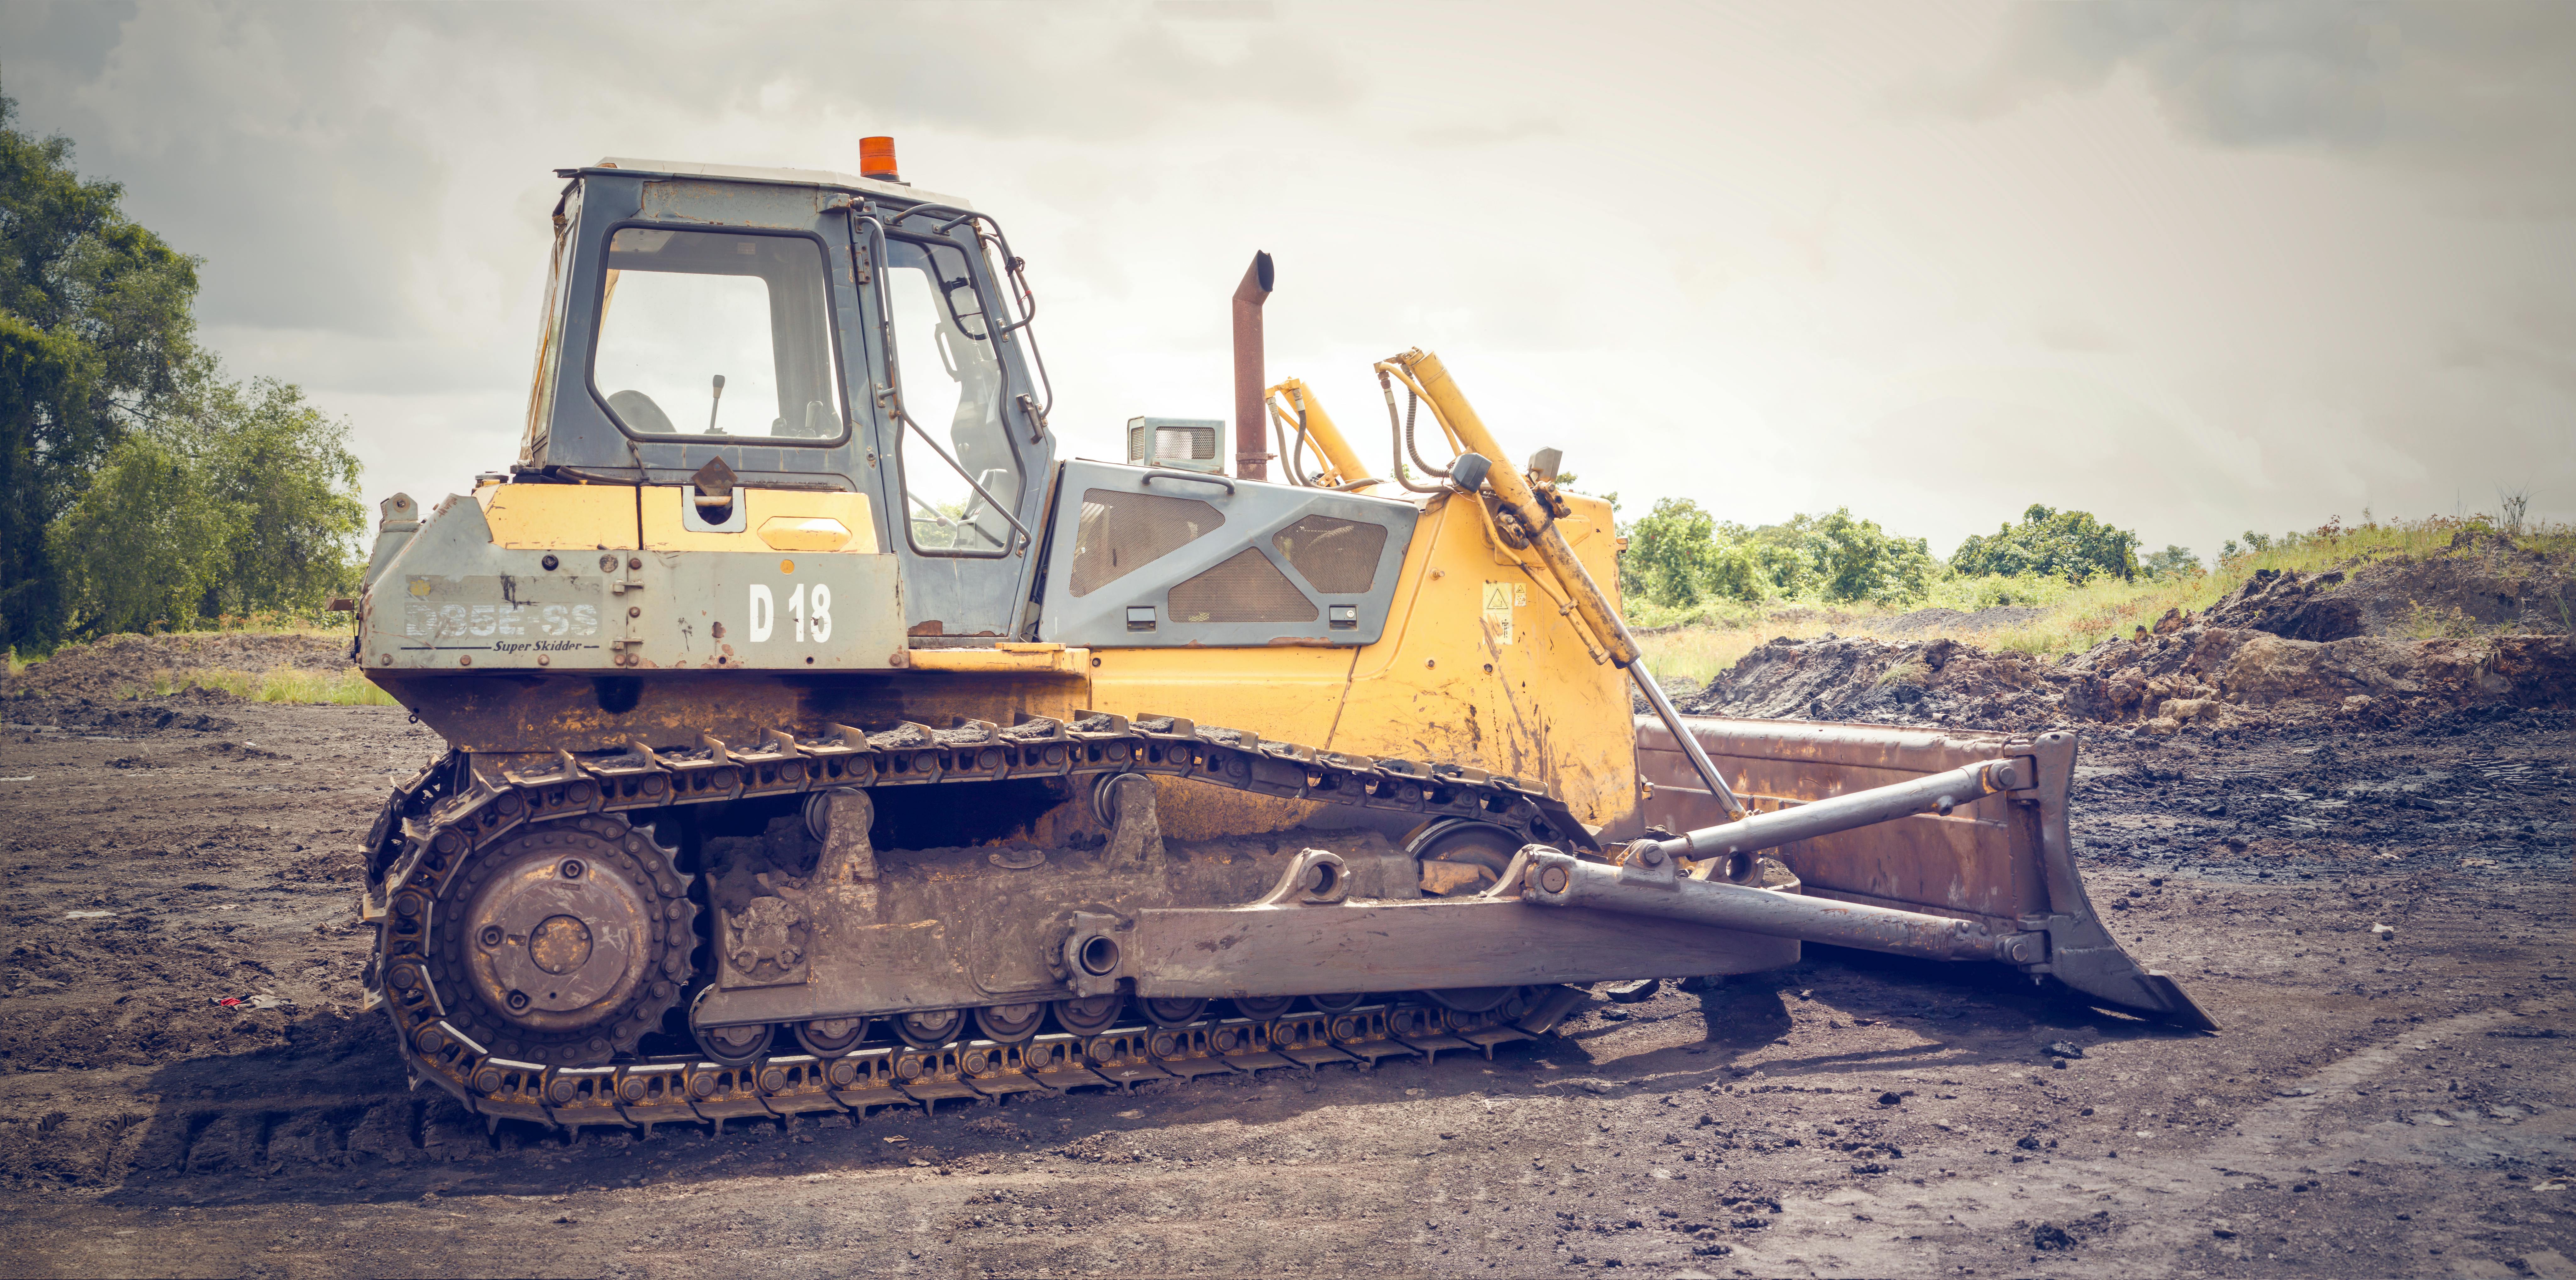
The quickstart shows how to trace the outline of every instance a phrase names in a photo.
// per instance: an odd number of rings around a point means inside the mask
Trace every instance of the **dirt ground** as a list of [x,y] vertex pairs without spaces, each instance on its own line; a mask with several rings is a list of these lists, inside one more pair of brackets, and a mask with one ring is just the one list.
[[151,690],[157,677],[184,686],[193,676],[210,671],[264,673],[281,670],[335,674],[352,666],[347,635],[235,632],[168,635],[115,635],[88,644],[68,645],[13,677],[0,678],[0,697],[37,696],[105,701],[132,697]]
[[433,1093],[408,1093],[380,1016],[357,1017],[356,845],[388,783],[438,746],[398,708],[20,699],[0,704],[0,818],[8,927],[0,979],[0,1165],[9,1275],[697,1275],[756,1267],[765,1274],[1960,1276],[2576,1275],[2576,1039],[2570,1036],[2571,713],[2485,707],[2376,728],[2334,724],[2088,730],[2074,808],[2085,871],[2118,936],[2146,962],[2175,974],[2225,1030],[2190,1036],[2067,1002],[2010,975],[1811,948],[1803,965],[1626,1006],[1598,1000],[1555,1036],[1474,1056],[1050,1097],[948,1111],[565,1140],[506,1125],[494,1136]]

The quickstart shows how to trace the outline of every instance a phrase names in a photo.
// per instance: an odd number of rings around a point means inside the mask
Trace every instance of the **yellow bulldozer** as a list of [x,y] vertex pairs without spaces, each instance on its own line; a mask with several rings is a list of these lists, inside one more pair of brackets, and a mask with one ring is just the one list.
[[523,445],[515,464],[429,510],[388,498],[358,600],[353,658],[449,747],[388,799],[364,849],[369,1001],[391,1016],[408,1067],[485,1117],[570,1127],[781,1116],[1494,1047],[1549,1032],[1595,982],[1740,974],[1796,962],[1805,941],[2007,966],[2135,1014],[2209,1026],[2174,982],[2136,967],[2102,928],[2075,869],[2066,812],[2074,737],[1681,717],[1644,668],[1615,598],[1618,536],[1606,503],[1560,489],[1553,448],[1515,465],[1437,358],[1415,349],[1377,363],[1391,456],[1373,467],[1302,381],[1266,382],[1259,324],[1273,269],[1260,254],[1235,293],[1234,420],[1132,418],[1120,462],[1059,457],[1027,270],[992,216],[901,181],[888,140],[867,140],[862,175],[620,159],[565,171]]

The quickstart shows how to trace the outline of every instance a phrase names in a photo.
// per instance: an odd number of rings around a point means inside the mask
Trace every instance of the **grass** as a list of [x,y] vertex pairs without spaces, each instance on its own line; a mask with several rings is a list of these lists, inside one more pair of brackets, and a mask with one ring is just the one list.
[[[1810,600],[1704,602],[1686,610],[1660,610],[1642,603],[1629,618],[1636,628],[1671,628],[1638,637],[1648,667],[1662,682],[1701,685],[1771,638],[1816,639],[1828,633],[1916,641],[1946,636],[1985,647],[2048,657],[2078,652],[2157,621],[2169,611],[2199,612],[2231,594],[2261,569],[2315,572],[2396,556],[2427,558],[2447,553],[2455,533],[2499,531],[2484,517],[2343,525],[2336,523],[2224,562],[2215,572],[2155,580],[2098,579],[2084,584],[2037,578],[1951,578],[1935,583],[1923,598],[1901,603],[1835,603]],[[1935,606],[1970,612],[1998,605],[2034,606],[2046,611],[2019,626],[1973,631],[1940,627],[1899,632],[1887,624],[1905,614]],[[2512,535],[2515,545],[2558,557],[2576,554],[2576,528],[2548,524]],[[2464,635],[2477,629],[2457,612],[2420,607],[2409,629],[2421,638]]]
[[165,670],[156,674],[150,688],[134,690],[133,696],[165,696],[192,687],[219,690],[251,702],[345,705],[396,705],[394,700],[353,666],[335,673],[283,669],[261,673],[224,669]]

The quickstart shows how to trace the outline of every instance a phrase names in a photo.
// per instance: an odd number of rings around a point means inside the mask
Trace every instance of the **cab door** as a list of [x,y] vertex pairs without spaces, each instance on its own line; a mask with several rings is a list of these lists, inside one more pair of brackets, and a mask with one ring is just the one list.
[[1022,636],[1054,443],[1037,417],[1025,352],[1024,319],[1013,321],[998,302],[997,276],[971,221],[938,235],[929,216],[855,218],[857,250],[877,287],[868,291],[881,483],[893,548],[902,561],[905,626],[914,647],[934,647],[946,638],[986,644]]

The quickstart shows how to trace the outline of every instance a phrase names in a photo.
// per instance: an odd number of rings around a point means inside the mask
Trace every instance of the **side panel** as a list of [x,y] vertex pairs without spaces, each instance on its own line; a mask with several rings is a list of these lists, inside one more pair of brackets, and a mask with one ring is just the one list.
[[1075,645],[1158,648],[1293,645],[1360,646],[1381,638],[1419,513],[1411,503],[1327,491],[1074,460],[1063,465],[1051,531],[1052,546],[1040,638]]
[[[1356,754],[1469,765],[1544,783],[1566,799],[1579,820],[1615,831],[1635,826],[1635,735],[1624,675],[1596,659],[1540,582],[1493,542],[1480,509],[1467,501],[1435,497],[1425,508],[1406,552],[1384,637],[1355,651],[1284,648],[1188,649],[1093,648],[1092,707],[1115,712],[1161,712]],[[1284,828],[1308,816],[1309,804],[1229,795],[1182,795],[1165,788],[1165,830],[1181,839]],[[1567,534],[1599,581],[1615,581],[1606,507],[1585,502]]]
[[637,548],[637,493],[632,487],[613,485],[486,484],[474,493],[496,546],[511,549],[588,548],[625,550]]
[[[633,490],[622,490],[629,507],[569,505],[545,521],[546,498],[521,511],[512,490],[547,488],[579,493],[581,486],[495,486],[493,509],[508,515],[516,532],[555,548],[501,546],[479,500],[450,497],[370,585],[361,610],[359,659],[370,672],[494,670],[611,671],[700,668],[820,671],[882,669],[900,665],[903,644],[897,560],[891,556],[829,552],[779,552],[763,547],[756,534],[718,535],[743,550],[620,550],[613,543],[631,539]],[[586,510],[601,522],[590,528],[568,518]],[[815,495],[847,502],[859,495]]]
[[960,673],[910,670],[805,674],[726,669],[648,670],[633,676],[605,672],[497,671],[370,670],[370,677],[458,750],[493,756],[613,750],[633,739],[660,748],[689,746],[701,731],[735,744],[757,744],[764,730],[778,729],[806,736],[824,734],[833,723],[881,727],[904,721],[940,722],[960,715],[1007,725],[1023,714],[1064,718],[1088,703],[1081,678],[1047,673]]
[[829,552],[847,554],[874,554],[881,551],[868,493],[754,489],[738,491],[744,508],[737,533],[693,527],[683,505],[691,500],[684,487],[651,487],[629,492],[640,508],[644,548],[659,551]]

